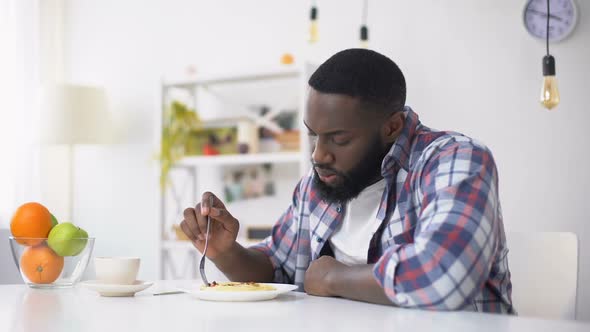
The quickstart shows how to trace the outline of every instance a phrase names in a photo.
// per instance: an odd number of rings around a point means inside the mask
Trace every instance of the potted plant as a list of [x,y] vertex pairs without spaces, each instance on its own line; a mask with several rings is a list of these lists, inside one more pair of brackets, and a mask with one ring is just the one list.
[[184,104],[178,101],[173,101],[166,110],[164,115],[163,124],[161,147],[159,158],[161,170],[160,179],[160,184],[163,189],[168,181],[168,174],[173,165],[183,157],[186,153],[186,146],[192,132],[201,127],[201,122],[195,110],[189,108]]

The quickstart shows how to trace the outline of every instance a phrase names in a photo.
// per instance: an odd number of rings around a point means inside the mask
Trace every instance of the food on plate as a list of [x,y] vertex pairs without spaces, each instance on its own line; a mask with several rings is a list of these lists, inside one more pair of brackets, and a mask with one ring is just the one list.
[[224,282],[218,283],[214,281],[207,286],[203,285],[200,290],[214,291],[231,292],[254,291],[273,291],[277,289],[271,285],[252,282]]

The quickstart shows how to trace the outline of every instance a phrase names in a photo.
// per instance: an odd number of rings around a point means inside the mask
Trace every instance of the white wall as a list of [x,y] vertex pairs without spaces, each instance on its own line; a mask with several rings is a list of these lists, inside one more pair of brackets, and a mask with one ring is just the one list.
[[[398,1],[370,0],[369,18],[372,47],[394,58],[405,73],[408,85],[408,102],[430,127],[461,131],[480,139],[493,149],[500,172],[501,196],[507,230],[516,231],[572,231],[580,238],[580,258],[578,318],[590,321],[590,228],[584,226],[590,212],[585,189],[590,186],[588,145],[590,133],[586,128],[590,115],[587,110],[587,78],[590,73],[590,20],[590,1],[577,1],[582,16],[574,35],[566,41],[551,46],[557,61],[557,72],[562,100],[556,111],[548,112],[539,106],[538,99],[541,82],[541,59],[544,53],[544,44],[525,33],[521,16],[525,1],[506,0]],[[275,64],[283,52],[291,52],[300,58],[304,53],[309,1],[270,0],[258,1],[222,1],[168,0],[164,1],[70,0],[65,4],[65,78],[72,82],[105,85],[110,95],[115,116],[128,125],[124,144],[114,147],[97,147],[78,150],[77,163],[78,180],[75,217],[97,237],[96,254],[140,255],[144,258],[142,278],[154,278],[156,274],[157,177],[151,158],[154,152],[155,117],[159,111],[157,98],[159,78],[164,74],[182,72],[187,65],[196,65],[199,72],[245,67],[258,64]],[[357,46],[361,1],[319,0],[321,41],[314,53],[319,59],[341,49]]]

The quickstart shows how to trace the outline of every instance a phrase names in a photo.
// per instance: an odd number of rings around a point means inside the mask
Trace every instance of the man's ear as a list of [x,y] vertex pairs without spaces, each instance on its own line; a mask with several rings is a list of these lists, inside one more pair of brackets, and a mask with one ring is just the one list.
[[385,120],[385,122],[382,127],[382,135],[384,143],[393,143],[401,133],[403,129],[405,121],[405,117],[403,112],[399,111],[392,114],[388,116]]

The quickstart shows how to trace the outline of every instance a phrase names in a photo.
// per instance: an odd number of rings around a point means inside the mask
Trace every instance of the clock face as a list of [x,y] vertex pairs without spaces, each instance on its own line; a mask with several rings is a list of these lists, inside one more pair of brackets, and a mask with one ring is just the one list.
[[[559,41],[565,39],[573,30],[577,21],[577,9],[574,0],[549,0],[550,6],[549,40],[553,42]],[[538,38],[545,39],[547,31],[547,0],[529,0],[524,11],[524,23],[527,30],[530,34]]]

